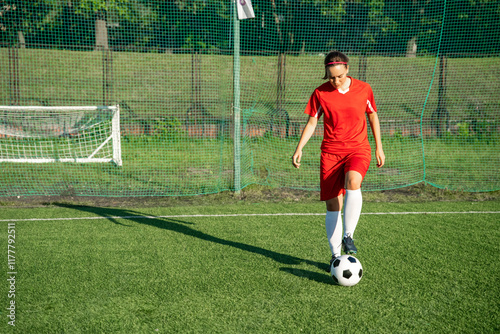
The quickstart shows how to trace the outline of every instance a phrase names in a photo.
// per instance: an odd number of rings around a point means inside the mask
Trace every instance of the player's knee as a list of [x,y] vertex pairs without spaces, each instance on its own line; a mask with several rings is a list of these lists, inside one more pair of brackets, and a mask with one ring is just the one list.
[[362,180],[354,179],[348,179],[346,182],[346,189],[351,190],[356,190],[361,188],[361,186]]
[[345,187],[349,190],[356,190],[361,188],[361,184],[363,180],[363,177],[359,172],[355,171],[349,171],[346,175]]
[[339,196],[339,197],[334,198],[326,201],[326,207],[328,211],[341,211],[342,209],[343,196]]

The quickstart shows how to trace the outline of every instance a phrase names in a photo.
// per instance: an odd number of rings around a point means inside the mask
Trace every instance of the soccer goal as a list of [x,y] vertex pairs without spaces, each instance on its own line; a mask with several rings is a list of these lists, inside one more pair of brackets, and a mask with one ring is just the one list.
[[59,106],[55,107],[37,106],[0,106],[0,162],[29,163],[45,163],[62,162],[85,163],[105,163],[112,162],[119,166],[122,166],[120,136],[120,118],[119,105],[114,106]]

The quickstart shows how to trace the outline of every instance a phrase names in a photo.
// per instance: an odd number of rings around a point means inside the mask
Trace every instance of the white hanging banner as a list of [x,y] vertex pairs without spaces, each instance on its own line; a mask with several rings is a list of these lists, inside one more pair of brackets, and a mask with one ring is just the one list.
[[238,17],[241,21],[243,19],[254,18],[255,16],[254,12],[252,7],[251,0],[236,0],[237,5]]

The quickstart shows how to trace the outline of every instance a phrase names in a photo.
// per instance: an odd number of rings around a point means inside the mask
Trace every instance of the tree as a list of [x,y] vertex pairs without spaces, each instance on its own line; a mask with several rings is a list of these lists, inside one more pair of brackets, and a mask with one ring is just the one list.
[[[448,1],[440,0],[253,0],[256,18],[241,22],[241,49],[265,51],[324,52],[330,49],[339,49],[349,52],[387,52],[410,55],[437,52],[442,28],[444,33],[441,39],[441,52],[470,52],[472,44],[476,53],[498,52],[500,24],[500,0],[460,0]],[[27,45],[39,44],[68,48],[78,48],[82,46],[93,46],[100,31],[106,32],[109,46],[123,46],[144,47],[148,50],[203,49],[229,49],[231,44],[231,17],[233,2],[227,0],[0,0],[0,38],[3,43],[21,45],[24,39]],[[100,44],[106,45],[104,36]]]
[[29,2],[18,0],[0,0],[0,31],[2,43],[13,44],[25,44],[25,35],[38,31],[43,25],[42,20],[50,11],[51,7],[46,0],[37,0]]
[[472,53],[493,53],[498,52],[500,43],[500,1],[496,0],[483,0],[479,1],[459,0],[454,1],[449,1],[447,5],[446,18],[444,25],[444,32],[442,40],[442,51],[448,54],[453,53],[461,53],[467,56]]
[[419,35],[424,30],[423,19],[426,14],[426,6],[428,6],[431,1],[423,0],[413,0],[409,1],[399,0],[385,0],[385,8],[384,13],[396,24],[397,28],[396,36],[392,35],[391,37],[400,40],[400,43],[404,43],[404,49],[407,57],[415,57],[418,50]]

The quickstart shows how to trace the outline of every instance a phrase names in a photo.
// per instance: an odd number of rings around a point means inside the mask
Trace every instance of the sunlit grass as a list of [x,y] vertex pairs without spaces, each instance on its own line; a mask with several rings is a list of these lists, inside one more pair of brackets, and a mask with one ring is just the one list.
[[[496,256],[499,250],[498,214],[454,214],[362,215],[355,236],[365,274],[360,283],[350,288],[335,286],[326,271],[329,251],[325,237],[323,216],[258,216],[142,218],[138,216],[250,213],[324,212],[323,204],[242,204],[225,206],[181,206],[169,208],[101,208],[57,204],[51,207],[35,209],[2,209],[2,219],[49,218],[44,221],[15,221],[17,281],[16,286],[16,329],[24,333],[67,332],[75,333],[106,332],[129,333],[157,332],[286,333],[294,332],[325,333],[338,332],[361,333],[371,332],[456,333],[495,332],[499,330],[499,288],[497,281],[500,269]],[[364,212],[402,211],[473,211],[492,210],[498,202],[391,204],[366,204]],[[0,297],[1,305],[8,305],[8,285],[4,283]],[[6,233],[0,235],[0,241],[5,247],[7,237]],[[0,328],[9,329],[6,317]],[[101,217],[101,219],[81,219],[81,217]]]

